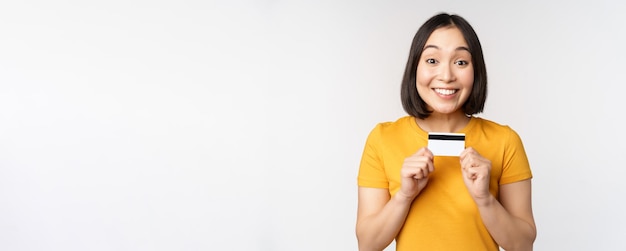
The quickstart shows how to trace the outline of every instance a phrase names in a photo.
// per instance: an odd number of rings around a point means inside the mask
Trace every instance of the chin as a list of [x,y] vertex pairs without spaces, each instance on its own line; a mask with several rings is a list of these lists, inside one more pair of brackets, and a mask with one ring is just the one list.
[[433,109],[433,114],[450,115],[457,113],[462,109],[458,108],[453,108],[451,109]]

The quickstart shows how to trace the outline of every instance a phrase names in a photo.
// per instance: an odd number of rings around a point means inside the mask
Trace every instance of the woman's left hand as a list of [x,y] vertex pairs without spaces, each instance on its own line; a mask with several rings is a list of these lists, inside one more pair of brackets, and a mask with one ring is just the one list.
[[470,194],[476,203],[488,200],[491,195],[489,189],[491,166],[491,161],[480,155],[477,151],[470,147],[467,147],[460,155],[460,161],[463,179]]

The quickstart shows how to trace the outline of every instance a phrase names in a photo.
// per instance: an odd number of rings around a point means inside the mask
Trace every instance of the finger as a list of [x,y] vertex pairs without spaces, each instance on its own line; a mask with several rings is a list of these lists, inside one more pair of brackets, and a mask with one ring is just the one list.
[[433,163],[434,157],[430,151],[424,155],[425,156],[420,156],[419,160],[424,164],[425,170],[426,171],[429,173],[434,171],[434,161]]
[[426,164],[426,166],[412,168],[414,169],[410,172],[412,172],[415,179],[420,179],[427,178],[429,175],[430,173],[429,168]]
[[427,166],[427,162],[428,164],[430,161],[427,157],[421,156],[413,156],[415,157],[410,157],[404,160],[403,167],[411,168],[413,167],[418,168]]
[[478,155],[478,154],[475,149],[471,147],[468,147],[459,155],[460,159],[463,159],[473,155]]
[[434,158],[434,154],[426,147],[425,147],[421,149],[423,151],[420,151],[421,156],[426,158],[427,159],[422,159],[426,162],[428,170],[429,173],[434,171],[434,164],[433,162]]
[[425,175],[422,171],[421,169],[416,173],[415,178],[416,179],[422,179],[426,176]]
[[467,147],[466,150],[469,154],[470,153],[475,152],[475,149],[472,147]]
[[428,172],[425,172],[423,167],[419,167],[421,168],[418,168],[417,173],[418,171],[419,179],[420,179],[424,178],[428,176]]
[[466,155],[466,157],[460,160],[461,164],[461,166],[465,169],[469,167],[471,167],[471,157],[467,157]]
[[426,147],[423,147],[421,148],[412,155],[415,156],[422,156],[424,153],[425,152],[428,150]]
[[416,180],[422,179],[423,177],[422,178],[422,174],[423,173],[419,172],[415,174],[415,176],[414,174],[412,178]]
[[422,172],[420,167],[414,166],[406,166],[401,169],[401,176],[403,177],[410,178],[419,179],[423,177],[423,172]]
[[461,152],[459,156],[462,161],[467,155],[470,150],[471,152],[471,147],[468,147],[466,148]]
[[431,150],[426,147],[423,148],[424,152],[423,150],[422,156],[425,156],[430,158],[431,159],[435,158],[434,157],[434,155]]
[[433,156],[432,152],[426,147],[423,147],[419,149],[412,155],[410,156]]
[[432,160],[427,163],[428,167],[428,171],[430,172],[434,172],[434,164]]
[[475,180],[477,178],[478,174],[477,170],[473,168],[469,168],[465,170],[465,175],[468,179],[473,180]]
[[422,172],[426,175],[424,176],[427,177],[431,174],[430,173],[434,171],[434,168],[432,162],[427,162],[423,169],[422,168]]
[[474,167],[478,167],[479,166],[485,162],[483,158],[474,151],[468,153],[459,161],[461,161],[461,165],[468,168]]
[[417,169],[416,169],[412,167],[401,168],[401,177],[406,178],[418,178],[418,173]]

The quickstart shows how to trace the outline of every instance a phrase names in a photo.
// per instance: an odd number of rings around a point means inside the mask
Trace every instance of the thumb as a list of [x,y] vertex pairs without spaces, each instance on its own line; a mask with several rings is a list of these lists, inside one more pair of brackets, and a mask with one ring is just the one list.
[[433,153],[426,147],[422,147],[424,148],[421,148],[413,155],[418,156],[425,156],[430,158],[431,159],[435,158],[434,157]]

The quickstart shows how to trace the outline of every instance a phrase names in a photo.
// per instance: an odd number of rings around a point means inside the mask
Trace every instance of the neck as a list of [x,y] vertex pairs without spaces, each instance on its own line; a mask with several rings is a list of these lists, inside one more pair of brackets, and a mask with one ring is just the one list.
[[433,113],[427,119],[422,119],[416,118],[417,124],[424,130],[428,132],[445,132],[452,133],[457,132],[463,129],[470,122],[470,117],[469,117],[462,113],[444,114]]

